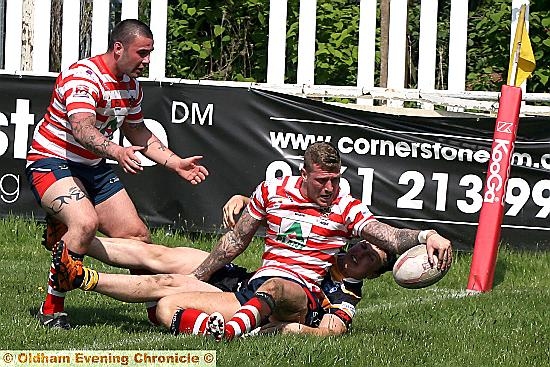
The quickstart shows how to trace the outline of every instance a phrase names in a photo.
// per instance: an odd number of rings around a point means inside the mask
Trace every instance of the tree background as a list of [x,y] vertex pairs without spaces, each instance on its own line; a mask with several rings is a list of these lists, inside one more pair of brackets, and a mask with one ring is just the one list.
[[[170,0],[169,5],[169,17],[167,76],[191,79],[205,79],[266,82],[269,2],[258,0],[231,0],[223,2],[214,2],[206,0]],[[506,79],[509,57],[511,0],[469,0],[469,11],[466,90],[498,91]],[[355,85],[357,72],[357,49],[359,14],[358,0],[318,0],[315,84],[344,85]],[[537,68],[528,84],[528,92],[548,92],[549,69],[546,62],[550,57],[550,6],[546,0],[533,0],[530,7],[530,35],[537,63]],[[436,88],[445,90],[447,81],[450,1],[439,0]],[[416,73],[418,56],[420,1],[409,1],[407,87],[413,88],[417,87]],[[286,83],[296,82],[299,0],[288,0]],[[380,72],[381,68],[380,28],[377,24],[376,85],[381,85]]]
[[[207,79],[225,81],[243,81],[266,82],[269,8],[269,0],[230,0],[224,1],[198,0],[169,0],[168,17],[166,76],[185,79]],[[511,20],[511,0],[469,0],[466,90],[485,91],[499,91],[507,76]],[[358,50],[359,0],[318,0],[315,80],[315,84],[342,85],[356,85]],[[550,59],[550,5],[547,0],[532,0],[530,6],[529,31],[537,63],[537,67],[527,85],[527,92],[548,92],[550,73],[546,60]],[[447,82],[450,2],[439,0],[438,24],[436,89],[446,89]],[[407,43],[407,88],[417,88],[420,1],[409,0]],[[287,36],[285,83],[296,83],[298,35],[299,0],[288,0]],[[389,0],[381,0],[378,12],[375,85],[385,86],[387,74],[387,26],[380,24],[380,19],[386,19]],[[51,71],[59,70],[61,22],[61,0],[52,0],[52,36],[50,66]],[[81,57],[89,57],[90,7],[93,0],[81,0],[83,4],[81,18],[84,27],[81,33],[82,48]],[[120,1],[111,1],[112,25],[120,20]],[[140,9],[149,9],[152,0],[140,0]],[[140,19],[148,23],[149,12],[140,10]]]

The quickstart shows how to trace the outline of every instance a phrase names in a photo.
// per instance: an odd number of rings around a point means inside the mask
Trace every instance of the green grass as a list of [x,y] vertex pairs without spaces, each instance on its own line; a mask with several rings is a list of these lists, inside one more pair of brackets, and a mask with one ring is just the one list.
[[[75,329],[68,331],[44,330],[32,316],[43,299],[50,254],[39,245],[43,225],[14,218],[0,219],[0,344],[3,349],[77,349],[180,350],[184,349],[217,350],[218,366],[459,366],[550,366],[550,252],[518,252],[505,248],[500,250],[493,291],[475,296],[463,296],[468,277],[471,253],[455,253],[455,262],[446,277],[434,286],[420,290],[409,290],[398,287],[389,274],[365,284],[364,297],[354,321],[352,333],[339,337],[265,336],[242,339],[229,343],[217,343],[201,337],[171,336],[166,330],[148,326],[143,305],[122,303],[93,293],[72,292],[65,302]],[[209,250],[214,240],[208,236],[188,237],[155,231],[154,241],[170,245],[192,245]],[[239,260],[239,264],[251,267],[258,266],[262,243],[257,239]],[[103,271],[119,271],[87,258],[86,262]]]

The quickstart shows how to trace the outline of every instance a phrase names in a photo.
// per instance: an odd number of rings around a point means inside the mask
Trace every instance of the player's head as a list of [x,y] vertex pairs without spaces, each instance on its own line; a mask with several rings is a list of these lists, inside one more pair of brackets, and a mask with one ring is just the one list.
[[149,27],[144,23],[135,19],[126,19],[117,24],[113,29],[109,38],[108,49],[108,53],[112,53],[116,64],[115,74],[119,75],[126,74],[132,77],[137,77],[141,75],[144,69],[149,63],[149,58],[150,54],[153,50],[153,35]]
[[301,188],[302,194],[306,196],[321,207],[329,207],[337,196],[339,191],[341,160],[337,149],[329,143],[322,142],[318,142],[309,146],[304,153],[304,165],[301,171],[303,182]]
[[122,21],[115,25],[110,34],[108,45],[108,51],[112,51],[116,42],[120,42],[123,46],[127,46],[138,36],[142,36],[148,38],[152,40],[153,36],[151,29],[144,23],[136,19],[127,19]]
[[354,245],[344,254],[339,255],[337,259],[339,267],[344,276],[359,279],[373,279],[392,269],[397,257],[395,254],[391,254],[364,240],[361,240]]

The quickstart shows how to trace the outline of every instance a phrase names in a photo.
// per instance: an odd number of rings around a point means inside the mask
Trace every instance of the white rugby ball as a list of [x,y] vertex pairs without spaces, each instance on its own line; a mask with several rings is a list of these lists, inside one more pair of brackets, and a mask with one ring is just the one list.
[[443,271],[437,269],[437,256],[434,255],[434,264],[433,268],[429,265],[426,245],[422,244],[410,249],[403,253],[397,260],[393,268],[393,277],[397,284],[403,287],[416,289],[419,288],[423,288],[432,285],[440,280],[445,275],[448,270],[448,268]]

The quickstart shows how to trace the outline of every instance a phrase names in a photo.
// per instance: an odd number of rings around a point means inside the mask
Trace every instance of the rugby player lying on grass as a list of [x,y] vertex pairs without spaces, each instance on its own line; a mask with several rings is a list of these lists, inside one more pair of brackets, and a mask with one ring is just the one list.
[[[322,283],[334,262],[334,255],[345,245],[347,240],[358,237],[373,243],[390,253],[401,253],[419,243],[426,244],[430,260],[432,254],[437,253],[437,261],[431,261],[433,265],[443,269],[451,265],[452,257],[451,242],[435,232],[396,228],[377,221],[366,205],[339,190],[339,185],[341,162],[338,151],[328,143],[314,143],[307,148],[304,154],[304,165],[300,176],[288,176],[275,180],[262,182],[255,191],[250,202],[233,229],[224,235],[206,258],[192,273],[199,280],[207,280],[245,250],[259,227],[268,224],[262,266],[238,292],[197,292],[183,296],[173,295],[163,297],[159,303],[157,315],[163,324],[167,325],[169,319],[173,332],[191,331],[212,333],[218,339],[230,340],[254,329],[270,317],[280,321],[298,322],[310,326],[316,326],[316,317],[321,311],[320,304],[323,300]],[[96,277],[90,277],[91,283],[84,278],[84,288],[92,288]],[[62,277],[64,264],[58,260],[55,264]],[[69,260],[69,275],[77,273],[71,269]],[[56,250],[58,258],[64,253]],[[75,285],[69,276],[69,285]],[[61,258],[70,260],[68,255]],[[66,282],[60,281],[61,287]]]
[[[210,314],[214,314],[211,324],[217,321],[215,312],[220,312],[223,317],[231,318],[241,306],[237,297],[251,297],[246,285],[252,274],[241,267],[231,264],[217,271],[207,283],[186,275],[208,256],[207,252],[197,249],[185,247],[170,248],[165,246],[148,244],[140,241],[123,239],[95,238],[92,244],[99,259],[116,266],[146,269],[158,273],[166,273],[167,269],[174,274],[144,275],[134,275],[99,273],[72,260],[62,242],[55,246],[52,254],[55,267],[54,288],[66,291],[76,288],[100,293],[125,302],[136,302],[159,301],[157,309],[158,321],[174,334],[206,334]],[[324,299],[320,302],[310,297],[307,308],[292,315],[278,314],[276,305],[303,304],[304,290],[288,292],[283,283],[280,293],[275,296],[276,304],[269,320],[264,320],[261,332],[304,333],[319,335],[342,334],[348,330],[355,312],[355,307],[361,298],[362,281],[355,280],[365,278],[372,279],[391,269],[396,256],[389,256],[383,251],[365,241],[361,241],[334,258],[334,264],[322,283]],[[267,283],[276,289],[281,285],[276,278]]]
[[[230,340],[255,328],[258,323],[271,315],[275,315],[279,321],[294,318],[308,321],[307,315],[314,314],[315,310],[308,301],[322,298],[321,284],[333,263],[332,257],[352,239],[364,239],[390,254],[402,253],[420,243],[425,244],[430,265],[444,270],[450,266],[452,261],[452,246],[450,241],[432,230],[424,231],[393,227],[377,220],[366,205],[340,189],[341,159],[338,151],[331,143],[317,142],[308,146],[304,153],[303,164],[299,176],[285,176],[260,183],[252,195],[249,203],[232,230],[226,233],[214,247],[206,259],[192,273],[198,280],[205,280],[225,265],[232,261],[247,248],[260,226],[266,225],[265,245],[262,265],[251,278],[247,286],[252,298],[238,297],[242,306],[226,324],[224,315],[211,315],[209,331],[223,339]],[[297,303],[279,302],[278,297],[295,293]],[[233,302],[234,298],[219,299],[225,302]],[[170,296],[162,300],[169,303]]]
[[[170,248],[160,245],[152,245],[140,241],[124,239],[115,239],[100,237],[92,240],[89,254],[102,262],[118,267],[144,270],[157,274],[168,274],[153,276],[138,276],[114,274],[101,274],[100,281],[94,290],[98,292],[126,302],[156,301],[165,296],[187,292],[234,292],[242,288],[252,274],[240,267],[229,265],[220,270],[206,283],[184,275],[189,273],[207,257],[208,253],[202,250],[186,247]],[[312,328],[296,322],[275,322],[265,326],[265,330],[271,331],[311,333],[319,335],[340,334],[347,330],[354,314],[354,309],[361,297],[362,282],[356,282],[352,279],[373,278],[390,269],[396,256],[387,256],[384,252],[364,242],[352,247],[348,254],[341,253],[335,257],[335,263],[322,285],[327,298],[322,302],[323,310],[316,318],[320,320],[318,328]],[[230,228],[234,227],[236,217],[248,203],[249,199],[241,195],[235,195],[223,207],[223,220],[225,225]],[[85,282],[79,286],[85,289],[93,287],[94,272],[86,268],[76,270],[73,263],[71,271],[78,273],[78,277],[91,276],[91,282]],[[161,320],[165,326],[170,327],[172,323],[171,316],[178,311],[167,305],[168,310],[160,309],[166,317]],[[156,323],[156,307],[147,309],[150,322]],[[63,273],[68,267],[58,270],[61,277],[69,275]],[[193,304],[196,308],[204,311],[202,305]],[[353,277],[348,280],[342,285],[343,277]],[[189,296],[181,294],[176,299]],[[75,287],[71,284],[65,288]],[[182,304],[183,309],[189,306]]]

